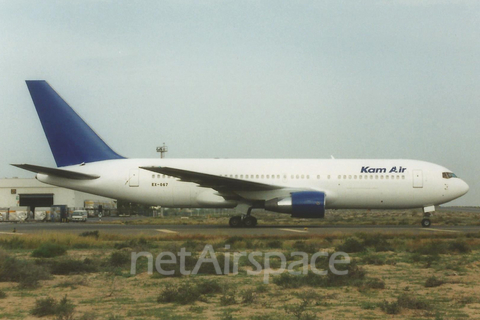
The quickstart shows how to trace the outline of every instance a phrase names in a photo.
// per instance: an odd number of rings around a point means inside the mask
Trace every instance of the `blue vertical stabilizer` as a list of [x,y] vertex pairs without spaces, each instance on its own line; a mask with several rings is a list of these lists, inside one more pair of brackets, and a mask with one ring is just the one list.
[[46,81],[40,80],[26,82],[45,133],[57,165],[59,167],[113,159],[122,159],[123,157],[114,152],[77,114],[55,91]]

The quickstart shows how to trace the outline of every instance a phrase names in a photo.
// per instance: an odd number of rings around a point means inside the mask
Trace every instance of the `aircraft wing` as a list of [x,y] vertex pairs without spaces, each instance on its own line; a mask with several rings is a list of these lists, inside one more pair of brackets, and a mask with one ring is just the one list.
[[97,179],[101,176],[96,175],[80,173],[78,172],[61,169],[46,167],[39,166],[27,164],[11,164],[14,166],[30,171],[37,173],[64,178],[78,180],[92,180]]
[[178,178],[182,181],[196,183],[203,187],[211,188],[223,193],[227,191],[233,192],[234,191],[266,191],[282,189],[285,187],[238,179],[192,171],[167,167],[139,167],[142,169],[171,176]]

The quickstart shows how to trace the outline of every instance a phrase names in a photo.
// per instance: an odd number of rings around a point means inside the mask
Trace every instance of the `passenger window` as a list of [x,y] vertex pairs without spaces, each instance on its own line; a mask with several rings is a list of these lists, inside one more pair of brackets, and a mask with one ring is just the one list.
[[338,179],[340,180],[341,179],[341,175],[338,175]]
[[363,176],[361,175],[359,175],[359,179],[361,180]]
[[354,179],[356,180],[357,179],[357,175],[354,175]]
[[327,178],[330,179],[331,177],[332,176],[328,175]]

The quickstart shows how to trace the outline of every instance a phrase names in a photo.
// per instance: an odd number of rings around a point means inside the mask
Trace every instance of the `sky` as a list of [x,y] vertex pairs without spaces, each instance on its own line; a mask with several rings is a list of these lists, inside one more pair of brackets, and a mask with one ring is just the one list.
[[151,158],[159,156],[155,148],[165,142],[169,148],[167,158],[324,158],[387,158],[424,160],[446,166],[469,184],[470,192],[450,205],[480,205],[479,161],[480,157],[480,1],[381,0],[375,1],[254,1],[220,0],[192,1],[44,1],[0,0],[0,154],[0,177],[33,177],[32,173],[10,166],[9,163],[28,163],[49,166],[55,165],[24,80],[46,80],[115,151],[124,156],[134,158]]

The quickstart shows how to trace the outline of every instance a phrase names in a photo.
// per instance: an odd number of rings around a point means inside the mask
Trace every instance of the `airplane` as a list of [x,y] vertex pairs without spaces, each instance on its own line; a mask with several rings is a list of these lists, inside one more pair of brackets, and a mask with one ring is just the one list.
[[431,227],[430,214],[434,212],[436,206],[460,197],[468,192],[469,186],[449,169],[436,164],[422,161],[401,159],[284,159],[127,159],[111,149],[56,92],[45,80],[27,80],[26,83],[50,146],[57,168],[26,164],[11,164],[36,173],[36,179],[47,184],[112,198],[167,208],[233,208],[241,214],[229,218],[230,227],[255,227],[258,221],[251,213],[254,208],[289,214],[294,218],[324,218],[326,209],[394,209],[423,208],[424,217],[421,223],[423,227]]

